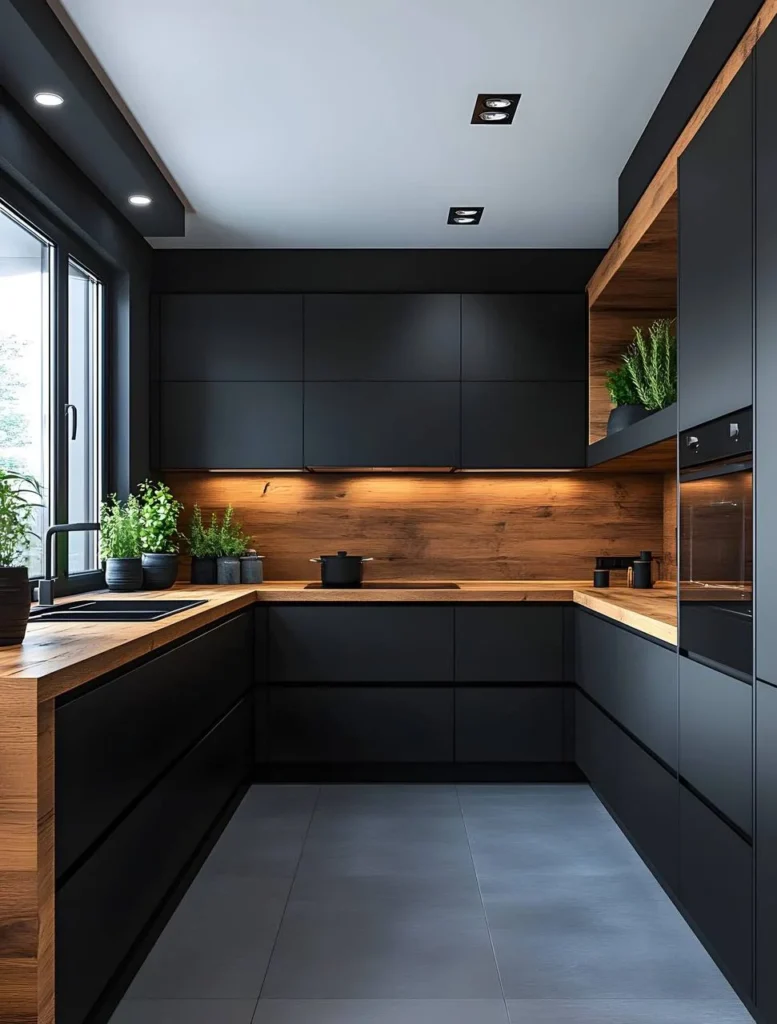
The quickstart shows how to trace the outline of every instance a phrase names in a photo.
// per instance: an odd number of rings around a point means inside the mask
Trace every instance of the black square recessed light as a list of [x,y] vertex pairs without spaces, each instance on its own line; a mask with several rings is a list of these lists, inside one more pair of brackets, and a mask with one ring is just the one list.
[[447,223],[450,225],[470,225],[474,226],[479,224],[485,207],[479,206],[459,205],[450,208]]
[[511,125],[522,94],[498,93],[478,94],[471,122],[473,124],[496,124]]

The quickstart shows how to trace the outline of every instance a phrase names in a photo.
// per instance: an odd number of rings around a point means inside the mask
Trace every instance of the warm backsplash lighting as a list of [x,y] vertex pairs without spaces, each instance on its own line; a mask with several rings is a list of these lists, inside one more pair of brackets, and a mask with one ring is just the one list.
[[307,559],[344,549],[376,559],[366,567],[366,579],[590,579],[596,554],[631,554],[647,548],[661,553],[663,525],[663,480],[661,475],[555,474],[551,475],[451,474],[438,475],[248,474],[180,473],[167,473],[166,480],[189,511],[196,501],[207,515],[232,503],[258,551],[265,555],[265,578],[271,580],[314,579],[318,570]]

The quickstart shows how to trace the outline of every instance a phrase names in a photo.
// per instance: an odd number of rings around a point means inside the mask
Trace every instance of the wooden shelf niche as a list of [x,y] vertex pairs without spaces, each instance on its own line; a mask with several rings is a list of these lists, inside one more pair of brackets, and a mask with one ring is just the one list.
[[634,327],[648,328],[656,319],[677,317],[677,266],[678,208],[676,191],[658,212],[637,242],[627,251],[628,240],[619,236],[589,284],[589,444],[593,444],[606,436],[607,422],[612,407],[606,387],[606,374],[620,365],[623,352],[632,339]]

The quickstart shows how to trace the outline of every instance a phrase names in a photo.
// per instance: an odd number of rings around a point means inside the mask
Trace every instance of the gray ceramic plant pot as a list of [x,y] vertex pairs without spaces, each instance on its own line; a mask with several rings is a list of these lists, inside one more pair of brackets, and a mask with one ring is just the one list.
[[244,584],[259,584],[263,582],[263,567],[262,556],[252,555],[241,557],[240,562],[240,581]]
[[607,434],[608,436],[636,423],[652,414],[640,404],[626,404],[617,407],[612,410],[609,417],[607,427]]
[[179,554],[163,553],[143,553],[142,557],[143,579],[143,588],[149,590],[157,590],[168,589],[174,585],[177,577],[179,561]]
[[192,556],[191,563],[191,583],[201,585],[214,585],[217,581],[217,569],[215,557],[204,557]]
[[143,569],[141,557],[135,558],[107,558],[105,565],[105,578],[108,589],[115,592],[129,592],[141,590],[143,585]]
[[0,647],[21,645],[25,637],[31,603],[28,571],[27,567],[0,567]]
[[241,580],[240,559],[237,557],[220,557],[216,559],[217,569],[217,583],[220,585],[230,585],[239,584]]

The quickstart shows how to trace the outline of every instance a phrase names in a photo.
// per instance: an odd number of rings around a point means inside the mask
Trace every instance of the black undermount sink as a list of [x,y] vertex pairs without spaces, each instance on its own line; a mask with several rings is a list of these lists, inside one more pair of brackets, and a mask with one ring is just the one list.
[[460,589],[458,584],[450,582],[417,582],[365,582],[353,587],[325,587],[320,583],[308,583],[304,589],[367,589],[390,590],[394,589],[405,590],[456,590]]
[[53,607],[45,606],[33,607],[30,613],[30,620],[39,622],[82,621],[122,622],[148,622],[160,620],[185,610],[207,603],[206,599],[192,600],[158,600],[129,599],[125,600],[91,600],[75,601]]

